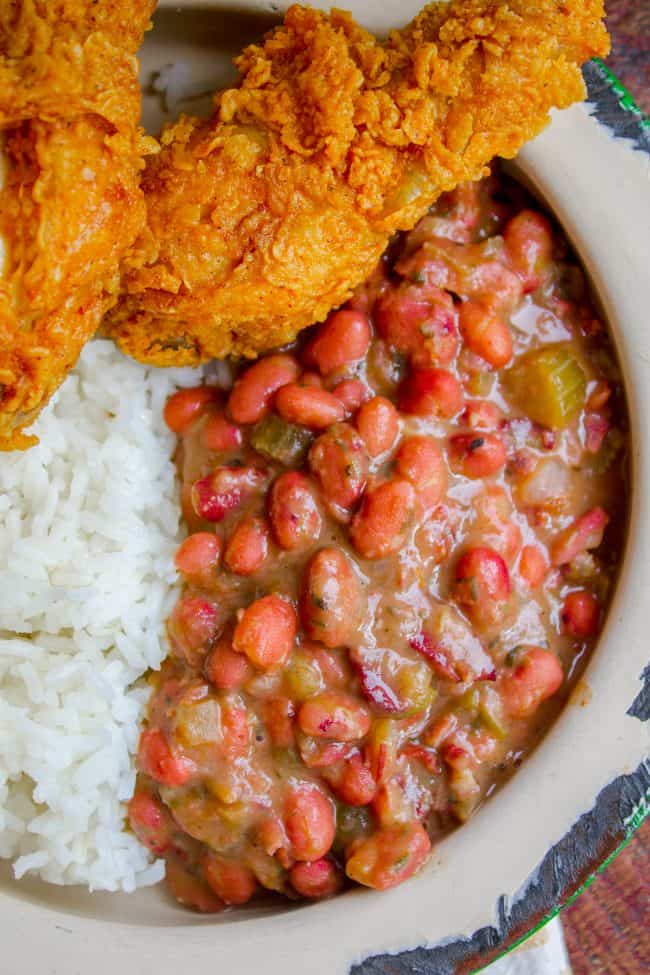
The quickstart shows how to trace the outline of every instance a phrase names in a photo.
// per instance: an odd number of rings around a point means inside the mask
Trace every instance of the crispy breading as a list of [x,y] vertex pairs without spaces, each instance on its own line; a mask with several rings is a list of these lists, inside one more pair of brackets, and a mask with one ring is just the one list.
[[0,271],[0,449],[23,448],[35,441],[20,431],[30,424],[75,363],[84,343],[92,336],[119,293],[119,262],[144,225],[145,207],[139,183],[143,154],[152,146],[137,129],[140,105],[135,52],[153,9],[153,0],[15,0],[0,4],[0,136],[5,162],[4,181],[0,181],[0,236],[7,250]]
[[207,122],[185,116],[162,133],[162,152],[149,159],[143,179],[148,221],[126,264],[124,299],[109,317],[109,329],[122,349],[139,360],[160,365],[191,364],[232,353],[250,356],[292,340],[300,329],[323,318],[369,274],[394,231],[410,229],[439,195],[465,180],[480,179],[494,155],[511,157],[547,124],[551,107],[566,107],[586,94],[579,66],[591,56],[608,53],[602,0],[456,0],[427,7],[408,27],[381,44],[340,10],[327,15],[308,8],[291,6],[282,25],[236,59],[242,82],[216,96],[216,112]]

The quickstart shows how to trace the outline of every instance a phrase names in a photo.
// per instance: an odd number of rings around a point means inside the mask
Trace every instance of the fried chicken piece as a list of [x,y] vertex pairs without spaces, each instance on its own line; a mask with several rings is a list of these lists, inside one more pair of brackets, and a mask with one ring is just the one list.
[[579,65],[609,48],[601,0],[454,0],[427,7],[410,25],[381,44],[340,10],[327,15],[297,5],[289,8],[283,26],[270,33],[262,46],[252,45],[235,61],[242,75],[239,87],[215,95],[216,111],[207,122],[185,116],[162,133],[162,152],[148,161],[143,181],[147,204],[147,226],[127,262],[124,298],[109,318],[109,329],[122,349],[139,360],[158,365],[193,364],[232,353],[250,356],[292,340],[300,329],[323,318],[369,275],[394,231],[410,229],[439,195],[463,181],[481,178],[494,155],[511,157],[547,124],[551,107],[564,107],[585,96]]
[[145,206],[139,183],[144,154],[152,145],[137,128],[141,104],[135,55],[154,5],[153,0],[8,0],[0,5],[0,449],[25,448],[36,440],[20,431],[30,424],[75,363],[85,342],[94,334],[106,311],[118,300],[120,260],[144,226]]

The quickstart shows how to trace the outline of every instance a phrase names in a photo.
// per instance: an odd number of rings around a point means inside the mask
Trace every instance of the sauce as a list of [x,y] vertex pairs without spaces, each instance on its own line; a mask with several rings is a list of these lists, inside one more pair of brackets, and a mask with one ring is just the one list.
[[316,900],[354,882],[381,889],[399,884],[422,866],[436,840],[467,819],[528,754],[562,706],[602,626],[620,555],[626,507],[624,405],[615,355],[565,239],[514,183],[494,176],[445,196],[411,233],[394,242],[374,276],[347,304],[293,347],[241,368],[234,380],[175,393],[165,408],[167,423],[178,435],[183,510],[190,534],[175,557],[186,587],[169,620],[171,655],[152,685],[129,821],[142,841],[167,860],[167,883],[186,906],[207,912],[246,902],[266,890]]

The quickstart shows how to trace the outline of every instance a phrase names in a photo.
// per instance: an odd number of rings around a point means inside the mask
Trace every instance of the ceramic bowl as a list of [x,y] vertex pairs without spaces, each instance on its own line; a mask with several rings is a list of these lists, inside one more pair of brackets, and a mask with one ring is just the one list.
[[[452,975],[475,970],[558,910],[631,833],[648,811],[650,792],[649,734],[650,694],[650,331],[647,324],[650,304],[650,128],[603,66],[593,63],[586,67],[590,101],[555,116],[552,125],[519,155],[515,168],[561,222],[589,273],[615,340],[625,378],[631,422],[632,492],[627,547],[618,585],[602,638],[567,707],[525,766],[471,821],[439,844],[427,868],[400,888],[381,893],[355,889],[327,903],[239,911],[208,920],[173,907],[155,888],[132,895],[90,895],[73,888],[52,888],[34,881],[13,882],[8,871],[0,881],[0,923],[5,969],[13,975],[92,973],[96,975],[174,975],[189,968],[198,975],[217,969],[243,975],[293,975],[308,969],[311,975],[405,975],[412,972]],[[231,55],[264,32],[288,4],[259,0],[226,4],[201,0],[160,8],[142,54],[146,123],[155,128],[164,114],[151,73],[162,68],[168,84],[166,112],[206,109],[212,87],[232,80]],[[361,23],[379,32],[410,18],[419,6],[413,1],[345,0]]]

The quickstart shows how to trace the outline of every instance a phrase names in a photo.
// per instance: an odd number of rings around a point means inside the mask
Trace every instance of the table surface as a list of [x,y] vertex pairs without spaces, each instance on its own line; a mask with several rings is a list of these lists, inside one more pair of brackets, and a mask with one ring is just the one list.
[[608,66],[620,79],[633,96],[639,107],[650,117],[650,0],[606,0],[607,12],[607,24],[612,37],[612,52],[607,61]]
[[[574,975],[640,975],[650,972],[650,821],[646,821],[630,844],[562,915],[566,939]],[[612,52],[606,62],[633,96],[638,106],[650,117],[650,0],[609,0],[607,4],[609,29],[612,36]]]

